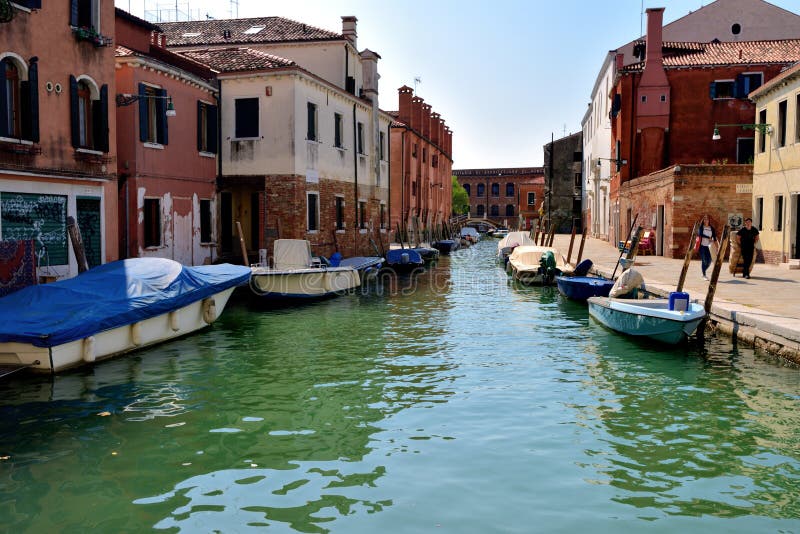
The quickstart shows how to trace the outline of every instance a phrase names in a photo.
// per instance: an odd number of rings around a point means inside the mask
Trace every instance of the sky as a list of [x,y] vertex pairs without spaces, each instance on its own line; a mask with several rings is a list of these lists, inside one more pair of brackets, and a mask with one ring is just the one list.
[[[210,16],[215,18],[279,16],[341,33],[341,16],[356,15],[359,51],[367,48],[379,54],[379,106],[386,111],[398,110],[397,88],[406,85],[416,88],[416,92],[453,130],[453,169],[542,166],[544,145],[555,139],[580,131],[592,88],[607,53],[642,35],[646,22],[640,14],[649,7],[665,7],[664,22],[668,23],[710,2],[697,0],[522,0],[251,0],[116,0],[115,5],[145,19],[145,10],[155,13],[159,8],[178,9],[195,19]],[[799,0],[771,0],[772,5],[800,13]]]

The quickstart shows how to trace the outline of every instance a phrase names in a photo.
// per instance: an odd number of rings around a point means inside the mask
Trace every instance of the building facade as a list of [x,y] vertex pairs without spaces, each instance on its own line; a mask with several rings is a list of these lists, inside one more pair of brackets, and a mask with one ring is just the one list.
[[[527,202],[529,192],[533,192],[534,205],[538,208],[544,192],[537,187],[543,184],[544,169],[540,167],[525,167],[519,168],[460,169],[452,171],[458,182],[466,190],[470,203],[470,217],[488,220],[497,225],[520,227],[520,217],[536,218]],[[521,207],[524,199],[525,213],[521,213]],[[526,195],[523,200],[522,191],[524,185]]]
[[119,248],[121,257],[164,257],[189,265],[209,264],[215,259],[217,204],[216,200],[218,96],[214,71],[165,49],[166,40],[160,28],[118,9],[116,13],[116,82],[118,94],[116,112],[118,128],[117,144],[119,183]]
[[396,230],[399,224],[409,228],[415,220],[428,228],[441,224],[451,216],[452,208],[452,132],[443,119],[421,98],[413,95],[411,87],[404,86],[399,89],[399,111],[390,113],[396,119],[392,122],[390,137],[391,184],[390,213],[391,228]]
[[755,226],[759,229],[764,258],[767,263],[788,264],[795,268],[800,264],[800,225],[798,221],[800,214],[800,63],[798,63],[752,93],[749,98],[755,102],[757,122],[770,125],[770,131],[757,136],[753,176],[752,201],[752,216]]
[[570,232],[572,228],[581,233],[583,227],[582,214],[582,162],[583,158],[582,149],[582,133],[578,132],[553,141],[544,146],[545,178],[545,188],[543,214],[544,221],[547,225],[554,224],[557,232]]
[[117,199],[115,134],[117,121],[108,101],[115,95],[113,34],[114,30],[114,7],[111,1],[71,2],[47,2],[24,0],[9,4],[14,16],[0,24],[0,72],[3,82],[0,86],[0,241],[31,240],[35,241],[38,273],[55,279],[77,275],[77,264],[67,237],[67,216],[74,216],[81,231],[89,265],[94,266],[117,258]]

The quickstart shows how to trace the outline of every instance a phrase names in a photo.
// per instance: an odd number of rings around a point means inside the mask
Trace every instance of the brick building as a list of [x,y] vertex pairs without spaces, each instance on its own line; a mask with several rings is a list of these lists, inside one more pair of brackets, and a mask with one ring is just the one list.
[[158,27],[117,8],[116,13],[116,82],[119,95],[117,99],[119,196],[120,257],[165,257],[187,265],[198,265],[213,262],[216,244],[217,98],[215,71],[165,49],[165,37]]
[[556,226],[556,232],[570,232],[573,227],[578,231],[582,231],[582,211],[581,207],[582,189],[582,133],[578,132],[553,141],[544,146],[545,178],[545,191],[543,215],[548,225],[551,220]]
[[309,239],[315,254],[330,255],[337,246],[345,256],[375,253],[369,239],[387,241],[389,162],[387,145],[392,117],[378,108],[378,54],[369,50],[357,51],[356,17],[343,17],[341,34],[279,17],[262,17],[247,19],[211,20],[161,24],[172,50],[218,71],[221,97],[220,151],[221,173],[218,181],[220,210],[220,255],[238,255],[236,222],[240,222],[249,256],[255,258],[259,249],[266,249],[271,256],[274,237]]
[[[526,213],[530,214],[527,203],[527,192],[534,192],[534,203],[539,202],[544,193],[544,169],[539,167],[515,168],[458,169],[452,172],[461,186],[466,190],[470,203],[470,218],[484,218],[498,225],[510,225],[516,228],[519,224],[520,208],[522,200],[521,188],[526,185]],[[537,189],[541,183],[542,190]]]
[[424,225],[431,227],[445,221],[451,216],[452,207],[452,132],[438,113],[432,111],[432,107],[421,98],[413,95],[411,87],[404,86],[399,89],[399,111],[390,113],[395,119],[391,125],[390,138],[391,183],[390,214],[391,228],[395,229],[398,223],[409,225],[415,216]]
[[531,229],[535,221],[540,220],[540,215],[544,212],[545,184],[545,179],[543,175],[539,175],[528,181],[519,184],[519,198],[518,211],[519,217],[522,222],[522,229]]
[[116,126],[115,114],[109,110],[109,98],[115,94],[113,33],[114,29],[114,7],[112,2],[43,2],[35,0],[22,0],[6,4],[14,16],[1,24],[0,39],[0,142],[0,240],[35,240],[39,274],[70,278],[77,274],[77,264],[67,239],[66,218],[73,215],[82,231],[88,263],[92,266],[117,259],[117,186],[115,173],[116,149],[114,142]]
[[[755,108],[746,95],[800,58],[800,40],[741,42],[681,43],[663,42],[661,37],[663,8],[648,9],[647,37],[637,50],[640,61],[628,66],[622,65],[622,56],[618,55],[617,76],[611,92],[612,158],[626,162],[618,168],[613,164],[610,186],[611,218],[610,242],[624,239],[632,217],[648,210],[643,202],[655,202],[656,218],[650,221],[665,244],[657,253],[669,256],[681,254],[679,245],[689,237],[672,234],[689,232],[691,227],[676,225],[666,208],[670,201],[668,197],[641,199],[631,193],[634,179],[657,173],[670,167],[710,163],[720,172],[716,164],[752,164],[755,133],[741,126],[755,123]],[[752,182],[733,168],[728,174],[740,177],[740,192]],[[711,139],[717,124],[724,133],[719,140]],[[673,206],[672,213],[685,213],[686,207]],[[732,199],[718,199],[718,204],[737,203]],[[701,212],[685,214],[691,218],[699,219]]]

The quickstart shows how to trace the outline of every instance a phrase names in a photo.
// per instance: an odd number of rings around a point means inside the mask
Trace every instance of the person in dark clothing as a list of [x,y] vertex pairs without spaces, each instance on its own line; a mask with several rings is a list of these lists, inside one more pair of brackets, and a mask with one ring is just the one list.
[[704,215],[698,230],[697,236],[700,238],[699,255],[700,253],[702,275],[704,280],[708,280],[706,272],[711,263],[711,253],[710,248],[711,244],[717,242],[715,230],[710,224],[708,215]]
[[743,278],[750,279],[749,273],[753,258],[755,246],[759,239],[759,230],[752,226],[752,218],[746,218],[744,227],[737,232],[737,241],[740,247],[743,264]]

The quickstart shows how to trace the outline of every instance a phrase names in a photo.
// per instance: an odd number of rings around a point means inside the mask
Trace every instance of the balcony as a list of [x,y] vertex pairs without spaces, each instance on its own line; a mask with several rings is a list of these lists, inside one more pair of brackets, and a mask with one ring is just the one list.
[[77,41],[87,41],[91,43],[96,47],[104,47],[109,46],[113,43],[113,39],[111,37],[105,36],[97,32],[94,28],[82,27],[73,27],[72,30]]

